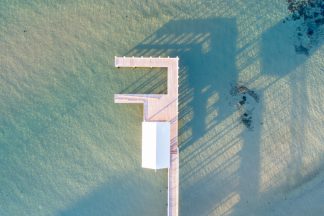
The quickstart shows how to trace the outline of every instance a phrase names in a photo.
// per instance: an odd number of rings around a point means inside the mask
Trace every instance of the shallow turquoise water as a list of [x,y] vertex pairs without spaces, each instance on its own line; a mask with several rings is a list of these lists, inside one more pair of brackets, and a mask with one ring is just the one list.
[[[159,70],[116,70],[113,66],[114,55],[161,56],[179,56],[181,64],[180,79],[180,194],[180,215],[246,215],[250,214],[263,215],[309,214],[318,215],[323,209],[320,198],[324,191],[313,189],[323,187],[323,128],[323,75],[324,62],[323,46],[319,44],[313,48],[310,56],[297,55],[294,51],[294,36],[297,23],[281,23],[288,15],[286,2],[282,1],[193,1],[35,1],[31,3],[7,0],[0,3],[0,215],[165,215],[167,196],[167,172],[141,169],[141,130],[142,106],[113,104],[113,94],[123,92],[152,92],[159,93],[165,91],[166,75]],[[236,109],[237,97],[230,94],[231,89],[237,82],[257,92],[261,100],[247,110],[252,113],[254,130],[247,130],[240,121],[241,110]],[[304,209],[299,203],[306,202],[311,206]]]

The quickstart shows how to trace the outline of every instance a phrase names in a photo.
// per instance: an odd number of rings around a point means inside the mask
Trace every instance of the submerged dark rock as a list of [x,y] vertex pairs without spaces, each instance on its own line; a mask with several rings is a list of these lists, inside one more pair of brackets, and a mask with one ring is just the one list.
[[[257,93],[255,91],[251,90],[245,86],[243,85],[239,85],[232,87],[232,88],[230,92],[231,95],[233,96],[237,95],[242,94],[242,95],[247,94],[253,98],[256,102],[259,102],[259,97]],[[242,100],[241,100],[243,103],[246,102],[247,99],[246,96],[242,96]]]
[[313,35],[314,32],[313,29],[309,28],[307,31],[307,35],[309,36]]
[[249,129],[250,129],[254,128],[252,126],[252,117],[248,115],[243,115],[241,118],[242,123]]
[[320,18],[322,19],[316,19],[315,22],[317,26],[320,26],[324,24],[324,18]]
[[255,107],[258,102],[259,104],[259,95],[254,91],[243,85],[235,85],[237,86],[233,86],[230,92],[231,95],[239,101],[235,102],[237,103],[237,107],[241,112],[243,111],[242,115],[240,116],[240,120],[243,125],[247,128],[251,130],[253,129],[253,112]]
[[309,49],[308,49],[302,45],[296,46],[298,45],[295,45],[295,49],[296,53],[301,54],[303,54],[307,56],[309,55]]
[[[319,42],[319,41],[323,39],[323,33],[322,35],[324,24],[324,0],[287,0],[288,5],[288,9],[291,15],[285,20],[290,21],[295,21],[300,20],[303,22],[299,22],[299,26],[296,29],[296,35],[295,52],[298,54],[303,54],[308,56],[312,48],[316,46]],[[308,40],[304,40],[303,36],[308,38]]]

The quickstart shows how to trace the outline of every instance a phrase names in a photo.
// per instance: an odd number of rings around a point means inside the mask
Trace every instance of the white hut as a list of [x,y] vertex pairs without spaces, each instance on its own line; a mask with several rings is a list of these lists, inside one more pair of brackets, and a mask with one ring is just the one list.
[[158,169],[169,168],[170,166],[170,122],[143,122],[142,125],[142,168]]

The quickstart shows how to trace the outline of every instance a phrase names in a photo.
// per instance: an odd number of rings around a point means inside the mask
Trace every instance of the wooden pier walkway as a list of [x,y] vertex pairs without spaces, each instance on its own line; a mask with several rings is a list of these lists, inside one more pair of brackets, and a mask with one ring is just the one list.
[[170,167],[168,171],[168,216],[178,216],[179,202],[179,161],[178,138],[178,64],[179,58],[168,58],[136,57],[115,57],[115,67],[146,67],[153,68],[151,67],[167,68],[168,83],[167,84],[167,94],[115,94],[115,103],[143,103],[144,107],[144,121],[167,121],[171,123],[170,142],[171,157],[170,160]]

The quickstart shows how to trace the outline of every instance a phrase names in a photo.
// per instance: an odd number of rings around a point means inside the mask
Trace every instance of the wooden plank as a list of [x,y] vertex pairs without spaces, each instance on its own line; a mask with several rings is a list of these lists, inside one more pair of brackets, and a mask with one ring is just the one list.
[[162,67],[167,68],[168,78],[167,89],[167,94],[115,94],[115,103],[144,103],[144,121],[169,121],[171,124],[171,128],[170,135],[171,135],[170,146],[171,155],[170,162],[170,167],[168,171],[168,216],[178,216],[179,200],[179,161],[178,138],[178,64],[179,58],[168,58],[136,57],[115,57],[115,67]]
[[157,94],[156,95],[152,94],[148,96],[149,95],[133,94],[115,94],[114,97],[114,102],[117,103],[143,103],[149,98],[151,100],[157,100],[161,98],[161,95]]

